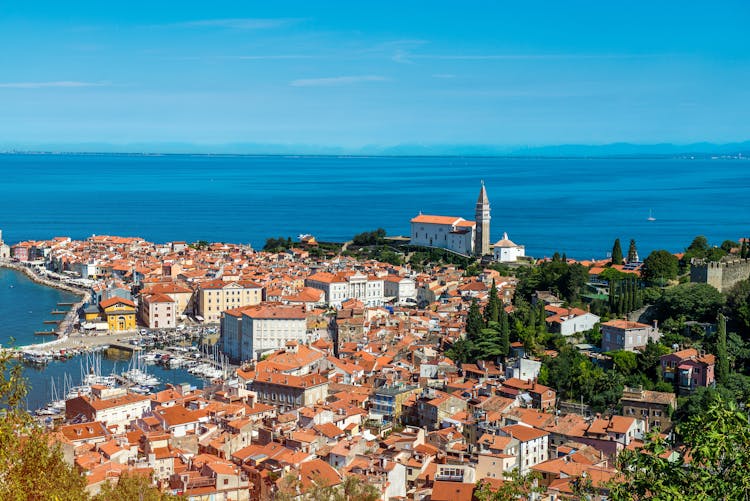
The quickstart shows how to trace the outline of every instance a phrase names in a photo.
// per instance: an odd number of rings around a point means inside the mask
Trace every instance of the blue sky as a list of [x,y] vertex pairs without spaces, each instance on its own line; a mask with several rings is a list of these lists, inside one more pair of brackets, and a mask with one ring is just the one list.
[[354,149],[370,145],[439,144],[541,145],[573,143],[728,142],[750,140],[750,2],[598,2],[414,2],[253,2],[0,1],[0,146],[95,143],[156,143],[320,145]]

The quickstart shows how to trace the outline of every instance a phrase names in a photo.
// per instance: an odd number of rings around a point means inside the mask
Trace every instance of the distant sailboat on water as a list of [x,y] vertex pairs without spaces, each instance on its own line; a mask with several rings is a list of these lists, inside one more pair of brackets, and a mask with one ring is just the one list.
[[652,215],[652,211],[650,208],[649,213],[649,218],[648,216],[647,221],[654,221],[657,219]]

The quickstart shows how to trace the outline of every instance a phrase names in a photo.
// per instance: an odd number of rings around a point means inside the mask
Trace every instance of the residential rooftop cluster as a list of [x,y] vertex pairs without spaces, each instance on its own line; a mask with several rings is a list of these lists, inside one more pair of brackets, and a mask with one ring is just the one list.
[[[123,388],[94,384],[90,392],[65,400],[65,421],[52,431],[69,459],[85,476],[92,494],[127,471],[148,472],[161,489],[196,499],[266,500],[287,492],[300,496],[321,483],[338,486],[352,476],[375,488],[384,500],[470,501],[482,482],[499,489],[509,472],[535,473],[547,499],[574,498],[579,480],[590,481],[597,498],[605,499],[611,482],[617,480],[616,460],[623,450],[639,448],[650,431],[669,436],[678,395],[714,385],[715,356],[696,349],[675,349],[659,357],[659,379],[674,383],[675,393],[626,386],[616,407],[597,413],[588,405],[562,399],[551,383],[541,384],[544,361],[560,356],[559,349],[530,350],[527,342],[513,341],[504,355],[460,361],[448,356],[470,331],[472,309],[488,310],[496,300],[503,314],[513,316],[519,279],[487,266],[474,277],[454,265],[438,264],[420,269],[345,256],[332,252],[317,258],[310,253],[314,238],[279,253],[256,251],[247,246],[221,243],[151,243],[139,238],[93,236],[80,242],[68,238],[23,242],[10,248],[14,258],[49,275],[88,288],[92,299],[81,315],[80,330],[132,331],[140,328],[173,329],[185,323],[214,324],[221,333],[216,345],[233,363],[231,372],[198,388],[184,384],[146,395]],[[638,352],[661,338],[658,324],[614,318],[605,322],[588,307],[574,307],[545,289],[533,292],[531,309],[542,312],[545,332],[557,335],[598,366],[612,368],[614,352]],[[611,266],[599,261],[583,262],[589,283],[607,288],[606,269],[638,278],[641,262]],[[601,347],[577,342],[579,334],[601,330]]]

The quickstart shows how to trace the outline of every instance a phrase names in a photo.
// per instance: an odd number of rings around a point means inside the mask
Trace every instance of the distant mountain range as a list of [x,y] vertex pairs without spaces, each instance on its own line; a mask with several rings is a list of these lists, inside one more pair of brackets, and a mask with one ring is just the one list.
[[750,157],[750,141],[720,144],[704,142],[687,144],[660,143],[652,144],[616,143],[598,145],[572,144],[545,146],[514,146],[455,144],[438,145],[406,144],[387,146],[372,145],[352,148],[299,144],[273,144],[251,143],[205,144],[169,142],[159,143],[131,143],[125,144],[103,143],[80,143],[0,144],[0,152],[11,153],[115,153],[138,154],[206,154],[229,155],[326,155],[421,156],[502,156],[525,157],[662,157],[695,156],[699,157],[716,156]]

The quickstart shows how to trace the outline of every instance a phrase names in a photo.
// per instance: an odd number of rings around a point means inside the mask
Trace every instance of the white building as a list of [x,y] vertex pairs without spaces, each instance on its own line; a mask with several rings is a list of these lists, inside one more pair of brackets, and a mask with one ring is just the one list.
[[304,308],[295,306],[262,304],[225,311],[221,319],[221,341],[224,353],[234,360],[243,360],[258,359],[264,354],[278,350],[284,347],[288,341],[297,341],[303,343],[315,341],[315,339],[308,339],[306,324],[306,317]]
[[468,221],[460,217],[428,215],[420,214],[411,220],[411,245],[440,248],[445,249],[464,255],[473,255],[476,236],[476,222]]
[[83,419],[90,421],[100,421],[108,428],[114,426],[118,431],[122,431],[133,421],[141,418],[151,413],[151,399],[147,396],[128,392],[122,388],[110,388],[96,385],[92,387],[92,397],[82,395],[66,401],[66,420]]
[[420,214],[411,220],[411,244],[413,245],[446,249],[466,256],[475,255],[483,256],[490,253],[490,206],[485,187],[483,182],[480,191],[475,208],[475,221],[469,221],[460,217],[428,215]]
[[532,427],[519,424],[502,427],[499,432],[504,436],[508,436],[519,440],[518,461],[519,469],[521,474],[525,474],[534,466],[548,460],[549,433]]
[[318,272],[305,279],[305,286],[325,291],[326,304],[340,309],[342,302],[351,299],[356,299],[360,301],[366,306],[382,306],[384,302],[384,279],[376,276],[369,276],[359,272],[345,273],[338,273]]
[[600,317],[584,310],[576,308],[565,308],[548,305],[544,307],[547,315],[546,322],[549,326],[551,332],[559,333],[564,336],[568,336],[593,329],[596,324],[600,321]]
[[515,262],[521,257],[525,257],[525,247],[522,245],[517,245],[509,239],[507,233],[503,232],[503,238],[493,245],[493,252],[494,260],[502,263]]
[[408,277],[404,277],[396,275],[387,275],[384,280],[384,292],[385,298],[389,300],[392,298],[399,304],[405,304],[412,301],[416,304],[417,293],[415,281]]
[[176,327],[176,321],[177,309],[175,300],[165,294],[151,294],[141,298],[140,306],[140,313],[141,321],[151,329],[160,328],[172,329]]
[[10,246],[4,243],[2,236],[2,230],[0,230],[0,259],[9,259],[10,257]]

